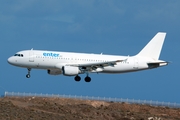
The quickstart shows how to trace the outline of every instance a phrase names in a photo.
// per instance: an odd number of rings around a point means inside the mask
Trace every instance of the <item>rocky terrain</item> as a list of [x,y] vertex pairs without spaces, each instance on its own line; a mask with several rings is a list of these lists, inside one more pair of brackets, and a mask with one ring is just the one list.
[[165,107],[159,107],[144,105],[133,104],[123,103],[117,103],[100,101],[82,100],[74,99],[56,98],[52,98],[32,97],[7,97],[3,98],[0,98],[0,120],[180,120],[180,109],[171,108]]

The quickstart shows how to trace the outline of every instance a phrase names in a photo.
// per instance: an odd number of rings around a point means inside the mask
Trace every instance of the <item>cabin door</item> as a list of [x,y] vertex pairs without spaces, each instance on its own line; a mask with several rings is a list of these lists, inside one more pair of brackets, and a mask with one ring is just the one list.
[[32,49],[29,53],[29,62],[34,62],[34,53]]

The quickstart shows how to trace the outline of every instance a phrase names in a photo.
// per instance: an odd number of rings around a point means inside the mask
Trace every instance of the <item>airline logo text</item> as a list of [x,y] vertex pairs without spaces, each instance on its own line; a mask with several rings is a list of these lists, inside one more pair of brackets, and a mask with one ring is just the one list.
[[59,57],[59,54],[53,53],[43,53],[43,56],[48,57]]

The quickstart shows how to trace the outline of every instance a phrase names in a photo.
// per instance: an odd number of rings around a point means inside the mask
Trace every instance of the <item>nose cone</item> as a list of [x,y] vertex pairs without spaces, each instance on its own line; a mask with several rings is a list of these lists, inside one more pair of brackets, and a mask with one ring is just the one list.
[[8,60],[7,60],[10,65],[12,60],[11,58],[12,57],[8,58]]
[[9,57],[11,58],[7,58],[9,59],[7,60],[9,64],[10,64],[14,65],[15,63],[15,59],[14,61],[13,57]]

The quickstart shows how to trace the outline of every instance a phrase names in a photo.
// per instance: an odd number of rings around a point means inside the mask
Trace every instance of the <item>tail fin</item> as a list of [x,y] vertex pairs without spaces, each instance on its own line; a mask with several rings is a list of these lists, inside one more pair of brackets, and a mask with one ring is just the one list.
[[167,33],[162,32],[158,32],[151,40],[137,55],[138,56],[149,57],[155,59],[153,60],[158,60],[160,55],[161,51],[164,41],[166,34]]

